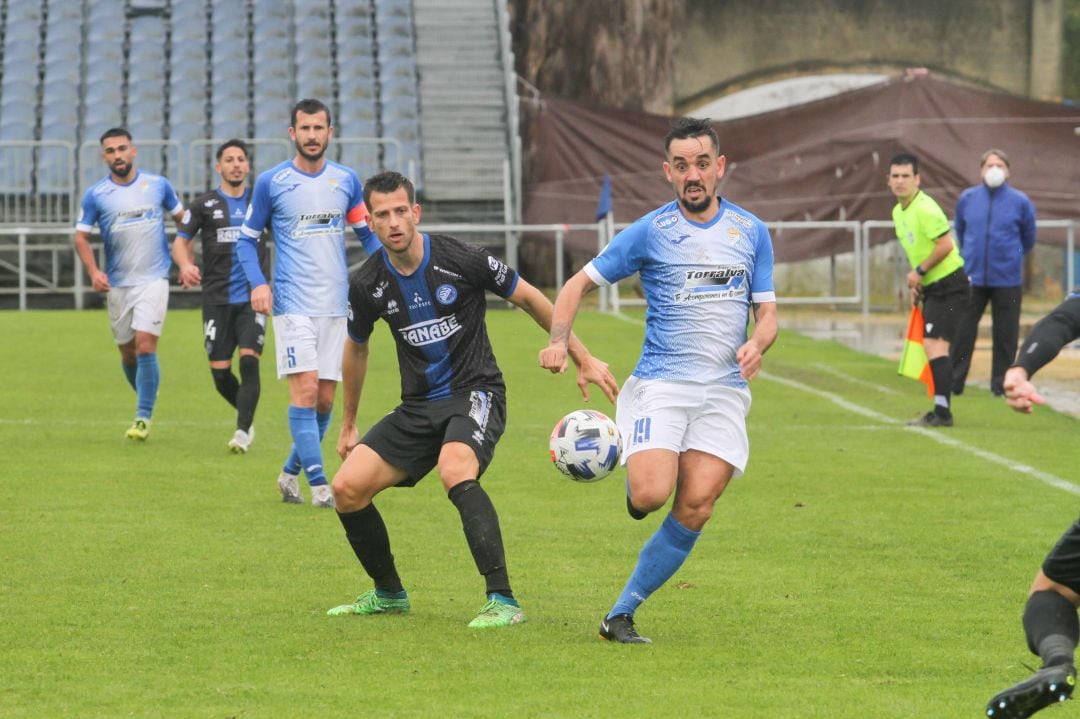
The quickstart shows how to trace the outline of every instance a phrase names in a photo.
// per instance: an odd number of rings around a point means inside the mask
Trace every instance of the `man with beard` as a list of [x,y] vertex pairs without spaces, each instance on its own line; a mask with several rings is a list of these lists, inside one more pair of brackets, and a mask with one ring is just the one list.
[[[86,269],[94,290],[105,293],[111,328],[120,352],[124,374],[138,396],[134,422],[126,432],[127,439],[143,441],[147,440],[160,380],[160,371],[156,350],[166,313],[169,293],[168,273],[171,264],[163,210],[179,222],[185,209],[167,178],[135,170],[134,162],[137,152],[127,129],[117,127],[107,130],[100,138],[103,159],[111,172],[84,193],[74,238],[74,247]],[[103,272],[98,266],[89,238],[96,223],[104,244],[106,266]]]
[[[236,429],[227,446],[232,453],[246,453],[254,439],[253,419],[260,393],[259,362],[265,335],[266,315],[252,311],[247,279],[239,262],[235,261],[235,250],[250,198],[247,181],[250,170],[248,147],[241,139],[231,139],[222,144],[216,151],[216,169],[222,180],[220,187],[195,198],[178,227],[172,253],[180,270],[180,281],[186,288],[202,283],[204,338],[212,375],[218,392],[237,410]],[[269,266],[266,238],[262,236],[257,242],[260,269],[266,274]],[[201,232],[202,270],[195,263],[192,237]],[[240,380],[231,371],[232,355],[238,347]]]
[[[565,372],[571,327],[585,293],[639,272],[648,305],[643,349],[638,364],[618,395],[616,421],[626,444],[622,461],[627,465],[627,511],[637,521],[663,507],[674,492],[672,509],[644,545],[637,563],[619,598],[600,624],[599,635],[602,640],[633,644],[651,642],[636,631],[633,617],[639,606],[683,565],[731,478],[742,474],[750,455],[745,420],[751,401],[747,383],[759,372],[764,354],[777,337],[776,299],[773,284],[773,253],[769,231],[758,218],[715,194],[727,159],[718,152],[718,137],[708,121],[684,117],[673,124],[665,139],[664,173],[677,198],[648,214],[617,235],[602,253],[571,278],[559,293],[554,306],[549,343],[539,354],[540,365],[553,372]],[[756,324],[747,338],[750,312]]]
[[[257,179],[237,247],[237,255],[251,287],[251,307],[256,313],[273,314],[278,377],[288,376],[290,401],[288,419],[293,445],[277,481],[284,503],[302,504],[297,477],[303,469],[310,487],[313,506],[333,508],[333,499],[323,467],[321,440],[329,424],[337,382],[341,379],[341,363],[346,330],[348,281],[345,243],[346,227],[353,227],[370,255],[379,245],[367,226],[362,184],[353,170],[323,157],[334,132],[328,107],[317,99],[303,99],[293,106],[289,134],[297,149],[295,157],[264,172]],[[274,289],[270,288],[258,261],[257,241],[269,222],[275,241]]]

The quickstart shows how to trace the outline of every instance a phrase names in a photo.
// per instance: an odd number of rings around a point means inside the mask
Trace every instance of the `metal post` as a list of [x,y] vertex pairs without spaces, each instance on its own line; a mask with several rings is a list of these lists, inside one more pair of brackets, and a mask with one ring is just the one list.
[[1067,287],[1065,288],[1066,294],[1072,291],[1075,285],[1075,269],[1074,265],[1075,259],[1075,230],[1076,224],[1075,222],[1067,228],[1066,261],[1066,269]]
[[26,256],[27,250],[27,236],[28,228],[20,228],[18,238],[18,268],[19,308],[21,312],[27,309],[27,280],[26,276],[27,270],[27,260]]
[[[504,158],[503,165],[504,223],[509,226],[514,223],[512,216],[512,182],[510,161]],[[506,260],[508,265],[516,270],[518,269],[518,250],[516,233],[508,228],[504,235],[504,239],[506,251]]]
[[556,289],[560,291],[564,283],[564,231],[560,229],[555,232],[555,273]]
[[[603,251],[608,241],[606,236],[611,214],[610,212],[608,216],[600,220],[597,224],[597,254]],[[612,285],[607,288],[600,288],[598,295],[598,311],[603,312],[608,311],[608,297],[615,285]]]
[[84,293],[84,280],[83,282],[84,269],[82,263],[77,254],[72,246],[74,258],[74,302],[76,310],[83,310],[85,302]]
[[858,274],[861,278],[860,290],[862,301],[862,313],[864,318],[868,318],[870,311],[870,296],[871,292],[870,271],[869,230],[865,222],[860,225],[860,232],[859,243],[861,247],[861,260],[860,265],[857,269]]

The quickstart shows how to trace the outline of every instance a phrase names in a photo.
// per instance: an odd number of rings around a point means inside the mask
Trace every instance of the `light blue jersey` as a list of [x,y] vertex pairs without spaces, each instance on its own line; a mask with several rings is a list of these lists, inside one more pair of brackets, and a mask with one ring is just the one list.
[[773,252],[769,232],[760,219],[722,198],[716,218],[704,225],[685,218],[676,200],[648,214],[615,236],[606,249],[583,269],[598,285],[608,285],[639,272],[647,301],[646,330],[642,353],[633,374],[639,378],[686,381],[744,387],[748,384],[741,376],[735,353],[746,340],[751,304],[775,302],[773,279]]
[[[273,274],[273,311],[274,315],[295,314],[311,317],[322,316],[346,316],[348,287],[345,241],[348,228],[364,224],[367,215],[361,182],[353,170],[328,160],[316,176],[301,171],[289,160],[259,175],[255,184],[240,239],[253,250],[258,237],[269,221],[273,233],[276,251]],[[256,263],[243,263],[252,287],[267,283]],[[238,253],[246,250],[238,246]]]
[[171,262],[164,221],[164,212],[174,215],[184,209],[169,181],[161,176],[137,171],[134,178],[127,184],[117,184],[110,174],[88,189],[84,195],[76,229],[89,234],[97,224],[104,243],[106,263],[105,270],[111,287],[127,287],[145,284],[167,277]]

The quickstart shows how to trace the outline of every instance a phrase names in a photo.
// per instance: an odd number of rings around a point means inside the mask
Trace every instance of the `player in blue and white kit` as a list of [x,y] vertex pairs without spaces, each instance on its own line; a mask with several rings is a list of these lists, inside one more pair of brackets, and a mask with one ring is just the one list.
[[[127,438],[139,441],[147,439],[160,380],[160,371],[156,350],[167,310],[169,290],[168,275],[171,262],[163,215],[167,211],[178,223],[185,209],[167,178],[135,170],[137,150],[128,131],[122,128],[110,128],[101,137],[102,156],[111,173],[87,190],[83,198],[74,238],[75,250],[86,268],[94,290],[106,294],[110,325],[121,355],[124,374],[138,396],[135,420],[126,433]],[[104,243],[106,266],[104,272],[99,268],[89,239],[96,224]]]
[[[302,504],[297,479],[302,468],[312,489],[312,505],[333,508],[333,500],[323,466],[320,441],[329,425],[336,385],[341,378],[341,363],[346,331],[348,281],[345,243],[347,227],[353,227],[370,255],[379,245],[367,225],[362,185],[354,171],[323,157],[333,134],[329,109],[319,100],[304,99],[293,107],[289,132],[298,152],[295,156],[258,176],[236,251],[251,287],[251,308],[256,312],[273,315],[278,376],[288,376],[290,397],[289,426],[294,445],[277,481],[284,502]],[[275,239],[274,288],[272,292],[258,262],[256,241],[269,222]]]
[[[649,643],[635,631],[633,616],[639,606],[682,566],[730,479],[742,473],[750,456],[745,421],[751,402],[748,383],[760,370],[763,355],[777,337],[777,323],[771,239],[763,222],[715,193],[727,159],[718,153],[718,138],[706,119],[683,118],[674,124],[665,139],[664,172],[678,198],[648,214],[615,237],[607,248],[567,282],[556,299],[549,346],[540,351],[540,365],[553,372],[565,371],[568,336],[583,295],[598,286],[611,284],[639,272],[647,300],[646,331],[640,360],[619,394],[616,419],[625,442],[623,461],[627,464],[627,509],[636,520],[664,506],[674,492],[672,510],[642,548],[637,565],[619,598],[600,626],[600,638],[623,643]],[[750,311],[756,320],[753,332],[747,337]]]

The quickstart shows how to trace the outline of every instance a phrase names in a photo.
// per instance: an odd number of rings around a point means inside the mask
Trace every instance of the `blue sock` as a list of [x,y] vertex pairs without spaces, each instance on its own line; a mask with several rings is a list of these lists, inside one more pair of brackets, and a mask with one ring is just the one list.
[[670,512],[655,533],[647,541],[640,552],[637,564],[630,578],[608,616],[609,618],[619,614],[633,615],[638,607],[654,592],[670,579],[683,563],[701,534],[683,527]]
[[[301,465],[301,461],[294,444],[290,449],[290,453],[283,467],[284,472],[295,475],[299,475],[302,470]],[[332,416],[332,411],[325,413],[316,413],[316,421],[318,426],[320,442],[324,438]]]
[[288,410],[289,427],[293,440],[293,445],[307,478],[309,486],[325,485],[328,483],[323,469],[323,465],[319,433],[315,409],[302,407],[290,406]]
[[160,382],[160,369],[156,353],[137,355],[135,381],[137,396],[137,406],[136,417],[147,419],[151,418]]
[[487,595],[488,601],[493,600],[499,603],[517,607],[521,606],[515,599],[496,592],[492,592]]
[[137,370],[137,364],[127,364],[122,361],[122,368],[126,378],[133,390],[137,390],[136,380]]

